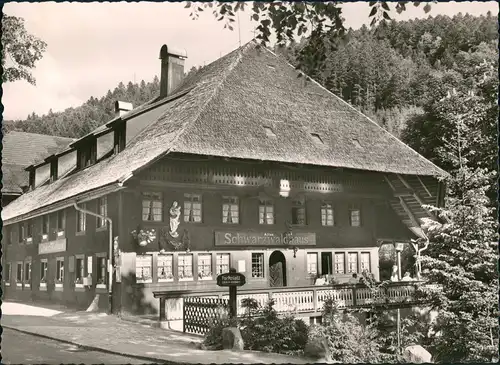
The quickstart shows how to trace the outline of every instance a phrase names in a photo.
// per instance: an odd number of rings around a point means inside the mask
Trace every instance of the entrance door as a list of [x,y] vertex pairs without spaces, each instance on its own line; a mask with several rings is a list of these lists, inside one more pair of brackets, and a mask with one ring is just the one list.
[[270,287],[279,287],[286,286],[286,261],[284,255],[281,251],[275,251],[270,255],[269,262],[269,283]]
[[322,252],[321,255],[321,274],[323,275],[327,274],[329,275],[333,273],[332,258],[332,253],[330,252]]

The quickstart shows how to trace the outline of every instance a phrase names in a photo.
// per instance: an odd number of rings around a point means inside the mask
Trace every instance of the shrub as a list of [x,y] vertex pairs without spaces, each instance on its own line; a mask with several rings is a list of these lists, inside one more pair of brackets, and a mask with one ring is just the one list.
[[363,326],[353,314],[346,312],[340,312],[333,297],[329,297],[325,299],[322,315],[323,320],[321,325],[313,326],[309,332],[309,340],[313,342],[319,342],[322,338],[326,339],[329,347],[331,359],[342,363],[360,363],[358,362],[371,363],[378,362],[386,360],[380,351],[380,347],[377,341],[377,331],[370,327]]
[[222,332],[223,328],[231,326],[237,326],[240,328],[245,347],[244,349],[287,354],[298,354],[303,352],[308,339],[308,327],[302,320],[296,319],[291,315],[279,316],[273,307],[274,301],[269,301],[264,308],[260,308],[257,302],[253,300],[245,300],[242,304],[247,310],[247,315],[239,320],[229,318],[226,314],[222,316],[216,321],[212,322],[210,330],[205,336],[204,345],[213,349],[222,349]]
[[280,317],[273,307],[274,301],[270,300],[264,308],[255,314],[257,316],[244,318],[241,322],[241,331],[243,339],[245,343],[245,349],[288,354],[296,354],[303,351],[307,342],[308,336],[308,327],[302,320],[296,319],[291,315],[287,315]]
[[379,346],[376,340],[376,333],[371,329],[362,325],[357,318],[350,313],[337,313],[333,314],[331,312],[329,316],[320,326],[314,326],[310,332],[310,341],[318,341],[322,338],[326,338],[330,352],[331,360],[337,361],[343,363],[371,363],[383,361],[383,357],[379,350]]
[[238,319],[232,319],[229,317],[225,308],[220,308],[221,312],[219,316],[214,320],[209,320],[209,330],[206,334],[203,343],[207,347],[215,350],[219,350],[223,348],[222,343],[222,330],[227,327],[238,327]]

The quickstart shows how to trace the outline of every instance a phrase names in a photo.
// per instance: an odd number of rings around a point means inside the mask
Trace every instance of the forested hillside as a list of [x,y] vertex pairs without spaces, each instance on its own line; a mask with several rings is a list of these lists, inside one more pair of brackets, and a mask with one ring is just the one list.
[[[114,102],[118,100],[132,103],[134,107],[138,106],[152,99],[158,95],[160,86],[158,77],[156,75],[152,81],[147,83],[143,80],[139,83],[128,82],[127,86],[121,81],[113,91],[109,90],[105,96],[98,98],[91,96],[83,105],[73,108],[68,108],[62,112],[52,112],[51,109],[47,115],[38,116],[35,112],[28,116],[26,120],[14,121],[3,121],[3,125],[4,133],[13,130],[75,138],[81,137],[114,118]],[[197,70],[193,67],[189,72],[193,72]]]
[[498,63],[497,19],[490,14],[479,17],[459,14],[452,18],[445,16],[400,22],[393,21],[380,23],[375,29],[371,30],[364,26],[356,31],[349,30],[344,42],[337,42],[336,49],[327,49],[324,54],[317,55],[317,45],[310,45],[305,38],[288,49],[280,51],[295,65],[300,54],[302,61],[311,53],[319,58],[323,55],[325,67],[319,69],[313,66],[303,71],[319,81],[332,91],[357,107],[391,132],[399,137],[406,125],[406,121],[413,115],[423,114],[426,107],[435,100],[439,100],[454,88],[458,91],[469,91],[476,90],[478,85],[478,75],[482,76],[485,67],[494,66]]
[[[486,68],[493,67],[498,63],[497,38],[497,19],[490,14],[480,17],[460,14],[452,18],[446,16],[401,22],[383,22],[371,30],[366,27],[348,32],[345,41],[339,43],[335,50],[330,50],[325,54],[326,68],[321,70],[311,69],[304,70],[332,91],[357,107],[395,135],[401,137],[409,121],[424,114],[433,102],[440,99],[452,90],[480,93],[478,84]],[[153,98],[159,91],[159,81],[156,76],[152,82],[120,84],[114,90],[99,98],[93,96],[82,106],[40,116],[33,114],[23,121],[4,121],[4,128],[46,134],[51,134],[75,138],[82,136],[113,118],[113,101],[118,100],[128,101],[137,106]],[[306,48],[308,40],[304,39],[286,50],[280,50],[292,63],[296,63],[296,52]]]

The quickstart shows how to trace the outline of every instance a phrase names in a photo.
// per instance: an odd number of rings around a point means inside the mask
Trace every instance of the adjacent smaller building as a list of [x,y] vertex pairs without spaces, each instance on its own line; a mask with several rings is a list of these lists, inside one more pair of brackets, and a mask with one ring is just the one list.
[[2,206],[5,206],[25,192],[29,186],[29,173],[24,169],[33,164],[39,162],[45,158],[66,148],[74,139],[62,137],[23,132],[15,131],[11,131],[4,135],[2,142],[3,146],[2,151]]

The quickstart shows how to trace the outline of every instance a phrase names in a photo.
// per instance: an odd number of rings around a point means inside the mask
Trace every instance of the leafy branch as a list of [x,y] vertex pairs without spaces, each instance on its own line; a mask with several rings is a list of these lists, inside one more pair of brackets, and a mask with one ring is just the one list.
[[24,19],[17,17],[4,14],[2,18],[2,42],[1,63],[3,71],[2,78],[2,82],[11,82],[19,80],[25,80],[35,86],[36,81],[30,70],[35,68],[35,63],[41,59],[46,49],[47,44],[43,41],[33,35],[28,33],[24,25]]

